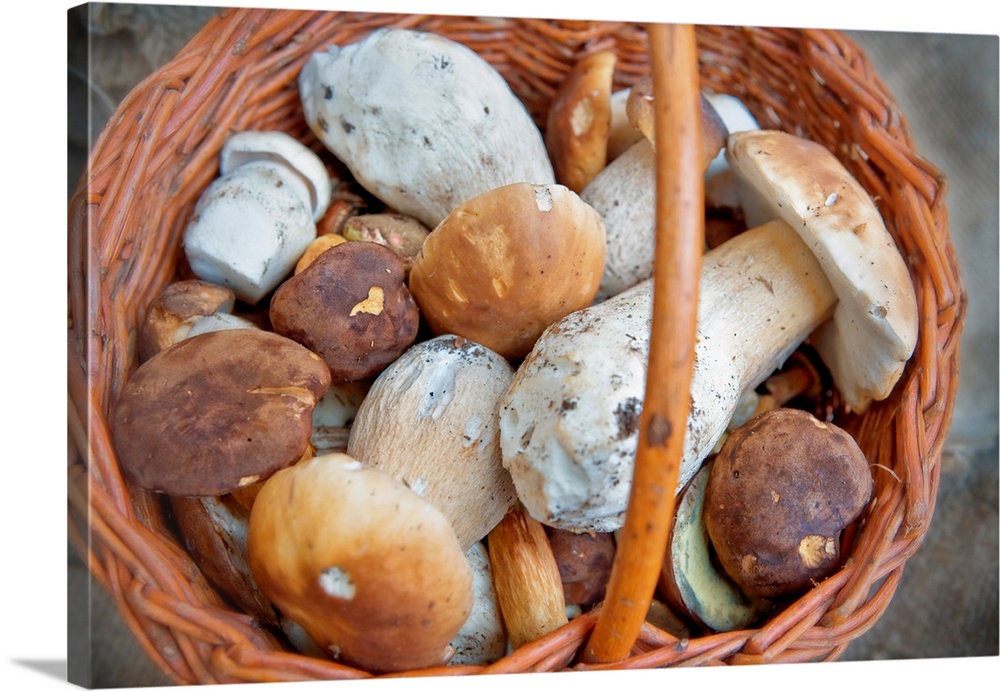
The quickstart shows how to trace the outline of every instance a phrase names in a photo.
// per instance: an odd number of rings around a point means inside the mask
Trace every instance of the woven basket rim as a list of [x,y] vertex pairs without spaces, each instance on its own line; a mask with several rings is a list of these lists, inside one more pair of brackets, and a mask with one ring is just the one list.
[[[310,40],[324,42],[348,25],[355,31],[385,23],[452,31],[459,41],[493,33],[505,39],[483,43],[484,56],[498,64],[529,104],[544,103],[552,95],[552,80],[578,55],[610,45],[624,51],[642,42],[643,26],[629,23],[224,9],[174,59],[131,91],[94,147],[87,175],[70,203],[70,321],[69,338],[70,438],[78,459],[69,466],[71,538],[95,576],[109,590],[146,653],[173,679],[188,683],[365,677],[367,672],[282,651],[275,637],[223,603],[175,542],[149,497],[135,495],[117,470],[109,437],[108,411],[135,362],[132,335],[154,293],[172,277],[176,263],[137,278],[135,267],[148,263],[122,222],[135,222],[155,238],[157,256],[177,259],[176,230],[183,221],[183,209],[165,209],[169,221],[156,227],[147,207],[137,214],[129,201],[155,194],[191,197],[215,175],[213,158],[228,131],[242,127],[242,113],[219,105],[259,78],[257,72],[232,68],[242,55],[255,55],[263,69],[291,74]],[[745,100],[763,125],[795,130],[789,121],[797,111],[822,110],[836,126],[799,123],[842,158],[887,213],[890,229],[910,263],[920,307],[921,333],[914,356],[892,397],[844,424],[885,472],[876,500],[849,565],[757,629],[694,637],[682,646],[668,633],[646,626],[630,659],[615,665],[570,665],[579,669],[835,659],[878,620],[895,591],[905,562],[920,546],[933,513],[942,444],[950,426],[957,383],[958,346],[967,301],[948,233],[944,175],[918,154],[902,113],[860,50],[842,33],[826,30],[698,26],[703,84],[722,84],[733,69],[721,56],[734,45],[761,81],[728,82],[729,91]],[[488,671],[528,671],[565,668],[592,629],[595,616],[588,614],[489,667]],[[798,84],[798,98],[773,99],[761,84],[791,56],[810,65],[816,84]],[[529,39],[572,46],[554,57],[525,43],[520,55],[502,43]],[[642,75],[642,61],[628,54],[619,81],[627,85]],[[162,167],[175,177],[139,181],[137,171]],[[413,671],[413,675],[478,673],[481,667]],[[264,122],[289,123],[284,111],[263,109]],[[518,75],[521,57],[535,69]],[[223,45],[239,55],[220,55]],[[157,146],[169,139],[170,151]]]

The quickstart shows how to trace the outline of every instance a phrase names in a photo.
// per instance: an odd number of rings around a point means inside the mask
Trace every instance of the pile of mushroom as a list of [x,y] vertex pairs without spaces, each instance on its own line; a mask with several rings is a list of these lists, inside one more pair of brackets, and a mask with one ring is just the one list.
[[[220,177],[205,190],[183,235],[187,274],[154,300],[138,337],[140,364],[124,388],[112,423],[122,470],[139,488],[168,495],[184,543],[209,579],[233,602],[301,650],[382,673],[445,664],[488,664],[602,601],[628,497],[646,377],[652,294],[654,147],[648,82],[613,92],[614,55],[598,51],[581,60],[554,98],[544,136],[499,73],[482,58],[453,40],[405,29],[382,29],[359,41],[313,54],[297,78],[305,120],[326,150],[318,153],[280,132],[232,134],[220,153]],[[698,342],[676,520],[651,621],[680,635],[690,626],[722,630],[746,625],[838,565],[841,524],[809,528],[788,487],[774,490],[766,468],[739,451],[764,441],[764,408],[781,406],[792,394],[756,395],[769,376],[777,391],[793,374],[774,375],[805,342],[814,346],[845,404],[857,412],[889,395],[915,345],[917,309],[907,269],[869,196],[827,149],[796,136],[758,129],[749,114],[723,95],[704,95],[706,202],[750,224],[705,253],[698,309]],[[741,501],[748,516],[766,486],[790,527],[782,556],[816,568],[761,575],[766,547],[724,520]],[[868,471],[862,455],[849,468],[857,490],[838,512],[849,524],[863,512]],[[735,463],[762,472],[753,496],[725,481]],[[358,184],[380,207],[333,203],[336,189]],[[350,172],[351,181],[337,180],[328,155]],[[791,471],[807,495],[809,471]]]

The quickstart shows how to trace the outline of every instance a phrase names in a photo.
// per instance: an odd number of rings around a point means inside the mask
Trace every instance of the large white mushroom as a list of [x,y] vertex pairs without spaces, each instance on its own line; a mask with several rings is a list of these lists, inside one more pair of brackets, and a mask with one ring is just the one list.
[[464,550],[481,539],[502,519],[516,498],[510,474],[502,466],[498,434],[498,405],[513,376],[513,369],[502,357],[478,343],[452,335],[444,335],[413,345],[377,377],[360,405],[351,428],[347,448],[349,455],[398,479],[437,508],[450,520]]
[[[691,389],[691,405],[679,484],[682,488],[720,438],[743,394],[763,381],[806,338],[814,334],[844,400],[857,411],[889,395],[916,343],[916,297],[903,261],[870,198],[831,153],[817,145],[790,135],[745,133],[730,142],[731,159],[740,171],[759,170],[755,184],[772,192],[787,215],[739,235],[704,255],[698,312],[698,339]],[[652,299],[651,284],[647,281],[615,298],[568,316],[546,331],[516,374],[503,403],[500,426],[504,464],[511,472],[521,500],[537,519],[556,527],[581,530],[614,530],[621,526],[627,501],[645,384]]]
[[405,29],[381,29],[357,42],[314,53],[302,69],[298,81],[306,121],[320,140],[349,168],[359,183],[386,204],[433,229],[455,206],[491,189],[516,182],[550,184],[556,180],[539,130],[501,75],[481,56],[460,43],[434,34]]

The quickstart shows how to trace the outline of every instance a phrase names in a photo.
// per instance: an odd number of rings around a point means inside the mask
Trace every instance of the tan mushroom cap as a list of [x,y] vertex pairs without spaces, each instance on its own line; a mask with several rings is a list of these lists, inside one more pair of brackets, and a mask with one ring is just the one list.
[[483,345],[508,358],[524,357],[545,328],[563,316],[593,303],[604,269],[605,247],[604,225],[596,211],[565,186],[516,183],[486,192],[457,207],[427,238],[410,271],[409,287],[434,334],[456,334]]
[[193,325],[200,317],[212,315],[218,312],[231,313],[235,303],[235,295],[229,288],[199,279],[188,279],[174,282],[162,291],[151,305],[139,333],[138,342],[139,359],[144,362],[161,350],[183,339]]
[[312,409],[330,384],[329,370],[319,357],[290,339],[258,329],[237,329],[204,333],[165,349],[139,367],[125,385],[114,413],[112,425],[116,450],[124,473],[140,487],[173,495],[194,496],[216,496],[256,482],[299,460],[309,449]]
[[[737,132],[730,136],[726,155],[734,170],[770,205],[771,218],[781,218],[794,228],[817,257],[839,299],[832,319],[818,329],[811,338],[844,398],[854,411],[863,412],[872,401],[887,398],[915,348],[918,328],[917,301],[908,268],[870,195],[831,152],[820,144],[791,134],[770,130]],[[768,219],[747,219],[755,224]]]
[[275,474],[265,483],[252,507],[249,524],[248,547],[251,570],[260,587],[283,613],[303,627],[312,639],[334,657],[372,672],[392,672],[445,664],[450,653],[448,645],[468,617],[473,605],[472,571],[448,521],[434,506],[384,472],[371,468],[343,453],[315,457]]
[[[645,77],[637,82],[631,89],[626,104],[626,110],[629,120],[655,147],[654,116],[654,99],[652,77]],[[702,93],[700,98],[701,112],[702,162],[701,170],[704,171],[725,146],[728,135],[727,128],[707,97]]]
[[575,192],[580,192],[586,185],[606,164],[608,155],[608,144],[612,118],[611,95],[616,56],[613,51],[605,50],[586,55],[573,66],[560,86],[549,108],[545,136],[545,141],[557,181]]

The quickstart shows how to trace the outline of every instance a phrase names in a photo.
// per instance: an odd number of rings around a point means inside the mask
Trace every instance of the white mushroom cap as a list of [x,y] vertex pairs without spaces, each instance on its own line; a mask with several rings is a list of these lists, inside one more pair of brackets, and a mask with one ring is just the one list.
[[191,269],[199,278],[228,287],[244,302],[255,304],[281,282],[293,269],[298,259],[317,234],[310,208],[301,201],[310,196],[302,179],[282,164],[269,161],[254,161],[242,165],[214,181],[204,192],[195,207],[192,219],[184,232],[184,246]]
[[553,184],[554,175],[540,131],[501,75],[481,56],[460,43],[430,33],[401,29],[380,29],[360,41],[314,53],[301,70],[298,82],[306,120],[317,137],[349,168],[358,182],[389,206],[433,228],[456,206],[493,188],[517,182]]
[[303,179],[309,194],[303,201],[311,210],[314,221],[320,220],[328,208],[332,192],[332,182],[326,167],[320,158],[310,149],[289,134],[279,131],[243,131],[230,136],[223,146],[220,156],[220,174],[226,175],[237,167],[253,161],[268,160],[283,164]]
[[398,479],[439,509],[451,522],[463,549],[483,538],[501,520],[515,500],[514,484],[502,463],[498,426],[498,405],[513,376],[513,369],[501,356],[478,343],[452,335],[444,335],[413,345],[377,377],[357,410],[348,441],[349,455]]
[[817,257],[839,299],[832,319],[818,329],[813,338],[816,347],[845,400],[856,412],[864,411],[872,401],[887,398],[915,347],[918,325],[916,297],[908,268],[868,193],[826,147],[801,137],[778,131],[760,130],[740,132],[729,137],[728,158],[734,169],[770,202],[772,217],[782,219],[795,229]]

